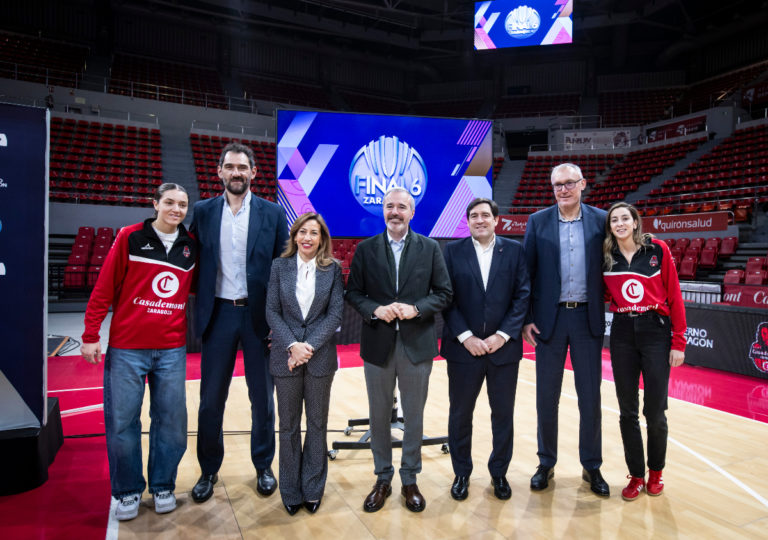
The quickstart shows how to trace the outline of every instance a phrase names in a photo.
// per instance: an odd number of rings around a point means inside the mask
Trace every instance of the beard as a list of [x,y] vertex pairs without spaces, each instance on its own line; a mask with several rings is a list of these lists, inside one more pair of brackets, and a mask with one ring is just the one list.
[[247,191],[249,187],[249,183],[246,179],[238,178],[242,181],[240,185],[233,185],[232,183],[233,179],[231,179],[225,183],[225,189],[234,195],[241,195]]

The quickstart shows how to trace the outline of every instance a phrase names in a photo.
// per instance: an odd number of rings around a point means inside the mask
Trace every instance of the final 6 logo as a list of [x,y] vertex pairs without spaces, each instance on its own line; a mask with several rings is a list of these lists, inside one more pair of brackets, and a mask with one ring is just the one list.
[[357,151],[350,166],[349,176],[352,193],[361,206],[374,215],[381,215],[383,198],[387,191],[394,187],[402,187],[408,190],[417,205],[423,197],[427,186],[427,171],[423,160],[418,151],[396,136],[389,137],[382,135],[376,140],[372,140]]

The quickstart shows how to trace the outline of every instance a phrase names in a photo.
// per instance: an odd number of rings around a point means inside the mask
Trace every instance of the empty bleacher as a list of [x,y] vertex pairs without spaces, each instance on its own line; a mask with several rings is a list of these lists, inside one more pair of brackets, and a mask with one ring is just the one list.
[[289,81],[242,75],[241,82],[247,98],[252,99],[258,99],[280,103],[297,105],[330,110],[337,109],[332,104],[323,89],[319,86]]
[[599,113],[602,118],[603,126],[626,126],[648,124],[664,118],[671,117],[671,111],[683,92],[682,88],[673,87],[670,88],[601,92],[599,96]]
[[113,61],[109,89],[110,93],[133,97],[180,103],[196,106],[227,109],[228,105],[218,74],[215,70],[195,66],[151,59],[123,54],[116,54]]
[[650,198],[637,202],[646,215],[701,212],[717,210],[734,212],[734,219],[739,222],[748,221],[754,204],[768,203],[768,124],[762,124],[737,131],[695,162],[649,193]]
[[624,199],[627,194],[635,191],[642,185],[650,181],[652,177],[661,174],[663,170],[673,165],[704,142],[706,138],[697,139],[659,146],[655,146],[632,152],[625,155],[624,159],[615,166],[604,180],[592,184],[584,198],[585,202],[600,207],[606,208],[616,202]]
[[5,78],[23,80],[51,85],[75,87],[85,68],[86,59],[88,54],[88,48],[52,40],[23,36],[15,34],[0,32],[0,77]]
[[577,114],[580,106],[581,98],[579,94],[551,94],[549,95],[536,95],[508,96],[500,99],[493,114],[493,118],[503,118],[537,116],[559,116],[564,115],[573,116]]
[[54,116],[51,121],[51,144],[49,196],[52,201],[74,203],[107,204],[126,206],[146,206],[151,200],[151,196],[156,186],[161,185],[163,177],[160,132],[155,128],[63,118]]

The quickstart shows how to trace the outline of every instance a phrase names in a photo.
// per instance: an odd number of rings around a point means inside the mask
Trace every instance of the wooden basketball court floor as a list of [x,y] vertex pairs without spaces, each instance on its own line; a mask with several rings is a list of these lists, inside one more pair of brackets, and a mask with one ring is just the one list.
[[[177,482],[178,510],[167,515],[154,514],[151,497],[145,493],[139,517],[129,522],[110,521],[108,534],[124,539],[204,538],[331,538],[335,539],[410,538],[768,538],[768,424],[675,399],[669,401],[670,434],[663,496],[651,497],[644,493],[634,502],[624,502],[619,493],[627,483],[613,382],[602,381],[604,463],[602,471],[611,488],[610,498],[598,498],[582,480],[577,448],[578,418],[572,372],[566,369],[560,406],[559,460],[549,489],[532,493],[528,484],[537,464],[534,361],[525,358],[521,363],[515,410],[515,449],[508,475],[513,494],[507,502],[494,498],[486,463],[490,448],[490,414],[484,389],[475,412],[473,450],[474,470],[468,499],[459,503],[449,496],[453,476],[450,460],[436,445],[423,447],[423,470],[417,482],[428,503],[424,512],[415,515],[404,507],[397,473],[393,483],[393,493],[382,510],[372,514],[364,513],[361,504],[375,481],[370,450],[342,450],[330,464],[326,492],[319,510],[314,516],[303,510],[291,517],[284,511],[278,492],[267,498],[256,493],[256,476],[249,457],[249,408],[244,378],[234,378],[225,416],[225,457],[213,498],[202,504],[193,503],[189,494],[199,474],[192,435],[180,467]],[[362,367],[339,369],[333,384],[328,441],[348,440],[342,432],[348,418],[367,417],[367,404]],[[425,435],[445,435],[448,410],[446,363],[439,361],[434,364],[425,416]],[[195,431],[200,381],[188,381],[189,430]],[[148,428],[148,402],[144,405],[143,430]],[[399,464],[400,450],[394,450],[395,467]],[[145,460],[147,438],[143,436]],[[278,474],[277,455],[273,469]]]

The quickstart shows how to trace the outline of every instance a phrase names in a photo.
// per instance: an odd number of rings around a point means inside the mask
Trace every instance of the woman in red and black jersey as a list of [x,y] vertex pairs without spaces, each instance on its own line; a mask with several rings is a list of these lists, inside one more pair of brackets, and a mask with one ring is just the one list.
[[[676,269],[667,244],[642,232],[641,219],[633,205],[621,202],[613,205],[608,212],[604,245],[604,282],[613,317],[610,339],[610,349],[616,392],[620,409],[620,427],[630,482],[622,492],[624,500],[635,500],[644,488],[649,495],[660,495],[663,489],[662,470],[665,464],[668,429],[666,415],[670,367],[680,366],[684,360],[686,322],[685,311]],[[639,377],[642,372],[644,386],[644,402],[643,411],[647,425],[649,478],[646,485],[643,441],[638,419],[639,399]]]
[[115,516],[118,520],[133,519],[137,515],[142,494],[147,484],[143,475],[140,416],[146,380],[150,391],[150,416],[148,470],[149,492],[153,495],[156,513],[167,513],[177,508],[174,492],[177,468],[187,446],[187,421],[185,392],[186,358],[186,305],[194,274],[197,253],[195,241],[182,224],[188,209],[188,195],[182,186],[166,182],[158,188],[154,196],[155,217],[121,229],[107,256],[87,305],[81,353],[85,360],[94,364],[101,361],[100,328],[111,304],[113,313],[109,331],[109,344],[104,363],[104,415],[112,496],[117,500]]

